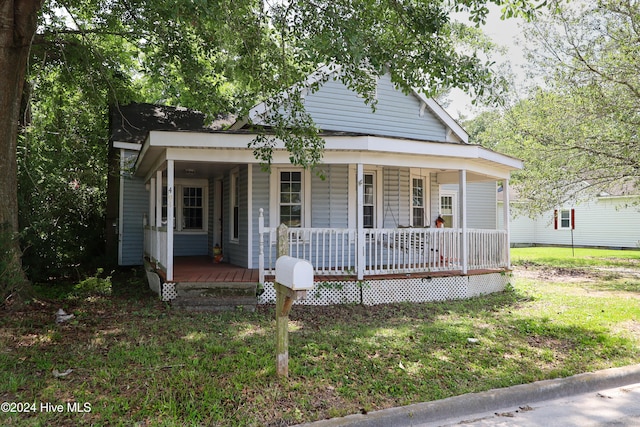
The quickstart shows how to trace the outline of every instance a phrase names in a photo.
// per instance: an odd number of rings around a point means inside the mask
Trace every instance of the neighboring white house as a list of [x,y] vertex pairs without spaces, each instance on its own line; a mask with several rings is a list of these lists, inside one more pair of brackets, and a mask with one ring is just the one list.
[[[416,91],[406,94],[394,87],[389,77],[379,79],[375,112],[335,77],[339,71],[324,69],[319,90],[305,94],[305,106],[321,130],[325,143],[323,163],[324,180],[307,170],[291,165],[282,144],[275,147],[270,173],[263,170],[248,145],[256,136],[249,126],[268,124],[268,110],[263,103],[226,131],[150,131],[143,143],[113,141],[113,146],[120,151],[123,166],[132,165],[132,173],[124,171],[121,179],[119,251],[121,264],[140,264],[143,258],[157,269],[168,287],[179,289],[181,284],[174,279],[178,257],[213,256],[213,247],[221,245],[225,262],[242,268],[259,270],[259,280],[268,289],[275,264],[275,227],[282,222],[290,226],[291,255],[307,259],[314,265],[315,273],[323,283],[338,283],[335,288],[354,287],[360,302],[371,303],[412,300],[462,298],[503,288],[507,280],[502,272],[509,268],[508,228],[498,227],[496,217],[508,218],[508,209],[498,212],[495,188],[498,181],[508,184],[510,173],[522,167],[521,161],[468,142],[468,134],[433,100]],[[447,228],[438,230],[432,225],[440,213],[448,219]],[[180,293],[171,290],[162,295],[167,300]],[[373,297],[362,296],[364,281]]]
[[[512,246],[539,246],[550,245],[592,247],[602,247],[619,249],[640,248],[640,196],[632,194],[616,195],[604,193],[579,203],[566,203],[533,218],[517,214],[518,210],[516,206],[519,202],[512,196],[511,205],[510,242]],[[499,200],[499,209],[503,202]]]

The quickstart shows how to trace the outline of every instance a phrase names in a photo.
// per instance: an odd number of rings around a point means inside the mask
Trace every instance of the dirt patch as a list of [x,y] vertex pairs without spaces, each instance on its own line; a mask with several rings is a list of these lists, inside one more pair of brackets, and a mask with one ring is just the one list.
[[575,283],[580,282],[594,282],[600,278],[597,272],[590,269],[566,268],[515,266],[513,269],[516,277],[553,282],[571,282]]
[[621,279],[640,280],[640,269],[617,267],[568,268],[560,268],[540,266],[525,266],[514,266],[513,270],[516,277],[552,282],[579,283],[589,282],[593,283],[605,280]]

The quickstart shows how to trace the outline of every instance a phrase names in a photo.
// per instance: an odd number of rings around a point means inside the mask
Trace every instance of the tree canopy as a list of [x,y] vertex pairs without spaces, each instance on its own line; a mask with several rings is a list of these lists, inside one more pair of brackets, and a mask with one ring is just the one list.
[[640,151],[638,130],[640,122],[640,6],[637,2],[611,0],[592,3],[564,4],[554,13],[525,27],[529,58],[532,65],[531,74],[544,77],[544,84],[524,99],[498,117],[485,114],[469,129],[474,129],[478,141],[525,159],[525,169],[515,175],[514,182],[522,199],[530,202],[529,207],[534,213],[569,200],[577,201],[602,192],[624,193],[640,189]]

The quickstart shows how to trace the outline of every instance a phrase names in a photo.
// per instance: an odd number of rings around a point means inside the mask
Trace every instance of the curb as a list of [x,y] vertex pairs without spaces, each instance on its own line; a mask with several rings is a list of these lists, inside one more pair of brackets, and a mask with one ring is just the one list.
[[298,427],[336,427],[340,426],[359,427],[395,427],[418,425],[459,416],[466,416],[486,412],[491,412],[509,407],[515,407],[542,401],[619,387],[640,382],[640,364],[618,368],[614,368],[562,378],[542,381],[458,396],[436,401],[420,403],[376,411],[365,414],[359,414],[302,424]]

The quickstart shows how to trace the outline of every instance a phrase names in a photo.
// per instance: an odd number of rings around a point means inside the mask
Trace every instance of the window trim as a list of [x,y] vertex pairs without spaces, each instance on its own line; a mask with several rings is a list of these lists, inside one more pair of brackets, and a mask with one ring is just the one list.
[[414,205],[414,197],[413,193],[414,187],[414,179],[421,180],[422,182],[422,188],[423,192],[422,196],[423,200],[423,204],[421,207],[423,211],[423,225],[420,227],[429,227],[430,225],[429,215],[427,214],[429,203],[429,189],[427,185],[428,179],[426,176],[413,173],[410,176],[410,191],[409,195],[410,213],[410,223],[412,227],[417,227],[414,223],[414,208],[421,208]]
[[[554,229],[559,230],[571,230],[575,229],[575,209],[571,208],[560,208],[554,210]],[[563,227],[563,216],[564,212],[568,214],[568,225]]]
[[[209,182],[205,179],[196,179],[176,178],[174,181],[174,208],[175,212],[174,219],[174,232],[181,234],[206,234],[208,231],[208,222],[209,208],[208,204],[209,190],[208,192]],[[202,228],[198,229],[189,229],[183,228],[183,222],[184,216],[183,212],[184,206],[184,187],[202,188],[202,205],[203,215]],[[163,194],[167,186],[166,177],[163,181]],[[164,194],[159,202],[163,208],[167,205],[163,205]],[[162,221],[163,226],[166,227],[166,217],[163,217],[164,221]]]
[[[442,196],[452,197],[452,203],[451,224],[444,223],[446,228],[457,228],[458,216],[458,191],[440,191],[438,198],[438,214],[444,217],[449,217],[449,215],[442,215]],[[435,224],[431,224],[431,226],[435,227]]]
[[311,227],[312,221],[311,214],[312,210],[311,203],[311,179],[310,170],[299,167],[288,166],[272,166],[270,177],[270,192],[269,196],[270,202],[269,226],[274,228],[279,226],[280,212],[280,172],[301,172],[302,188],[302,193],[301,197],[302,201],[301,228],[306,228]]
[[[205,193],[207,190],[207,188],[200,185],[196,185],[186,184],[183,183],[177,188],[180,201],[180,205],[176,213],[177,219],[179,222],[179,230],[186,232],[201,232],[207,230],[207,224],[205,215],[207,214],[207,210],[204,208],[207,202]],[[202,218],[202,224],[201,228],[186,228],[184,224],[185,220],[184,210],[185,208],[184,200],[185,196],[184,192],[185,188],[193,188],[200,189],[202,192],[201,198]]]

